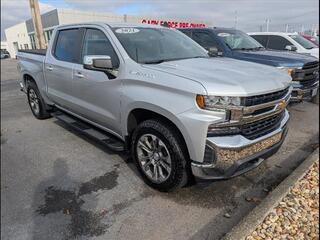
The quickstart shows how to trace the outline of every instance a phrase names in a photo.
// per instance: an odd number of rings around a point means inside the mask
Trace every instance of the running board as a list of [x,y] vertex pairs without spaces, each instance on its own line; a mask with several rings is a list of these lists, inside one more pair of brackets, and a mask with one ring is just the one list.
[[112,150],[117,152],[121,152],[124,151],[124,144],[122,141],[108,133],[93,126],[69,114],[64,113],[60,111],[56,111],[50,114],[52,115],[52,116],[70,126],[74,129],[94,139],[107,147]]

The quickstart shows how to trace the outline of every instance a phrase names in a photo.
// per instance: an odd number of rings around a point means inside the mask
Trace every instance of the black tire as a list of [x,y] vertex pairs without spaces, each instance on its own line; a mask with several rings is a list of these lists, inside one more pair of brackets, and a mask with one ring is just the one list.
[[[48,106],[44,101],[43,98],[42,98],[37,86],[33,81],[29,81],[27,87],[27,94],[29,106],[34,116],[38,119],[47,119],[51,117],[50,113],[48,111],[49,107]],[[34,99],[36,99],[37,102],[38,100],[38,109],[37,112],[33,106],[32,107],[32,102],[35,101]],[[35,95],[36,96],[33,100],[31,96],[31,95]]]
[[[174,189],[180,188],[186,185],[191,177],[189,169],[190,169],[190,163],[187,151],[185,145],[178,132],[172,127],[170,125],[155,119],[151,119],[145,121],[138,125],[133,134],[131,148],[132,146],[131,154],[142,177],[146,184],[160,191],[166,192],[176,190]],[[166,180],[160,183],[156,183],[150,180],[146,174],[143,170],[139,162],[137,152],[137,147],[138,141],[144,134],[150,134],[154,135],[160,139],[166,146],[169,152],[171,159],[171,172]]]
[[317,93],[313,98],[312,96],[311,102],[315,104],[319,104],[319,89],[318,89]]

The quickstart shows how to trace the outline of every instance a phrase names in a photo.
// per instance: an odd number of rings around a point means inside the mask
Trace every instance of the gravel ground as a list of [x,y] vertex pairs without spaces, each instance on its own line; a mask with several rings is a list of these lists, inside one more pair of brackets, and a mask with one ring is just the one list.
[[246,240],[258,240],[263,239],[274,240],[287,239],[285,240],[298,239],[319,239],[319,160],[312,165],[312,166],[305,176],[300,180],[296,184],[282,200],[276,208],[272,210],[272,211],[250,236],[247,236]]

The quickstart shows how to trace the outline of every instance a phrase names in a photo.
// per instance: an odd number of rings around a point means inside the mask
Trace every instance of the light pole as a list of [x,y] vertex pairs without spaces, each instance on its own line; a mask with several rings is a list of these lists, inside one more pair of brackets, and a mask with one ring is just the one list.
[[271,21],[268,17],[266,20],[266,31],[269,32],[269,24]]

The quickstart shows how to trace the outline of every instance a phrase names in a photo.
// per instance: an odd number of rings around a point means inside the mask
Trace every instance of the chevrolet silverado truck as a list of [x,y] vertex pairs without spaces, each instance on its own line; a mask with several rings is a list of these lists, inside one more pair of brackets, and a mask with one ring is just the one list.
[[113,150],[130,152],[143,179],[147,184],[161,191],[170,191],[186,185],[190,179],[225,179],[237,176],[254,168],[277,151],[285,139],[289,114],[286,108],[292,90],[290,86],[291,78],[280,70],[272,67],[226,58],[210,58],[206,50],[179,31],[157,26],[151,26],[139,24],[127,24],[85,23],[59,26],[55,30],[47,50],[23,51],[18,52],[18,68],[21,74],[21,89],[26,93],[32,113],[37,119],[45,119],[53,116],[83,133],[96,139]]
[[[317,101],[319,89],[319,61],[314,57],[292,52],[266,49],[258,42],[254,38],[239,30],[228,28],[193,28],[179,29],[184,33],[212,53],[210,54],[263,64],[276,67],[285,71],[292,77],[292,83],[293,89],[291,97],[291,101],[298,102],[305,100],[315,102]],[[275,38],[274,43],[275,45],[284,44],[281,40]]]

